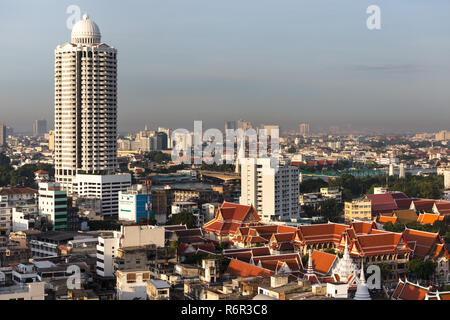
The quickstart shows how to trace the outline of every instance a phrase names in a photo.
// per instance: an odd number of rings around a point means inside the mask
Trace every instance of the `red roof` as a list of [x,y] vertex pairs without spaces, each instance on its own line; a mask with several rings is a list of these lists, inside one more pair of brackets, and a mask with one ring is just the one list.
[[357,235],[352,244],[350,250],[352,255],[367,256],[372,256],[386,254],[396,254],[407,253],[412,251],[407,245],[404,240],[403,235],[399,233],[385,232],[383,233],[378,233],[363,235]]
[[336,255],[320,251],[314,250],[311,255],[314,270],[322,274],[327,274],[329,273],[337,258],[337,256]]
[[403,199],[395,199],[396,204],[399,210],[406,210],[410,209],[411,205],[411,202],[414,200],[418,200],[416,199],[405,199],[401,198]]
[[444,216],[440,216],[439,214],[425,213],[421,214],[420,214],[417,221],[422,224],[434,224],[434,222],[438,221],[442,221],[444,220]]
[[330,242],[339,243],[342,233],[349,227],[348,225],[332,223],[324,224],[308,225],[300,226],[298,231],[296,240],[303,244],[307,244],[324,243]]
[[425,199],[421,199],[419,200],[414,200],[411,205],[416,211],[432,211],[433,205],[434,207],[435,200]]
[[403,234],[405,239],[408,244],[414,251],[414,256],[420,258],[424,258],[428,256],[433,259],[436,255],[438,249],[440,252],[443,248],[446,253],[445,247],[438,245],[444,245],[443,241],[440,237],[438,233],[433,233],[411,229],[406,228]]
[[273,273],[270,270],[260,267],[244,262],[238,260],[232,259],[229,265],[228,266],[226,273],[227,273],[240,277],[263,276],[269,276]]
[[374,194],[366,195],[366,198],[371,200],[372,215],[374,216],[378,215],[382,213],[387,213],[392,212],[399,209],[394,198],[393,194],[389,193],[385,193],[387,194]]
[[407,281],[406,282],[406,283],[400,280],[395,291],[392,297],[393,299],[406,300],[424,300],[429,290],[428,289],[414,284]]
[[33,173],[38,174],[43,174],[44,175],[48,174],[48,172],[44,170],[39,170]]
[[216,215],[214,219],[208,222],[202,227],[204,231],[222,235],[231,235],[235,234],[239,227],[246,227],[260,224],[260,218],[253,207],[254,206],[250,206],[224,202],[220,208],[218,208]]

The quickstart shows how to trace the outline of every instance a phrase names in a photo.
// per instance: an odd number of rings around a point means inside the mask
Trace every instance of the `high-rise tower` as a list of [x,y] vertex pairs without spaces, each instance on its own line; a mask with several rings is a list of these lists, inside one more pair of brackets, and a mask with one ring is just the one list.
[[70,192],[74,191],[75,178],[77,174],[112,174],[116,171],[117,163],[117,50],[113,47],[101,42],[101,35],[98,26],[85,14],[82,19],[73,26],[71,37],[71,42],[58,46],[55,50],[55,180]]

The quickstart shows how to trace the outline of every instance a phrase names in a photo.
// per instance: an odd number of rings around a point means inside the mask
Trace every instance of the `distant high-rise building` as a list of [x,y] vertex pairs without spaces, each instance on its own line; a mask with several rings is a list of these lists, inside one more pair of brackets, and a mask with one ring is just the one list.
[[6,137],[11,136],[15,135],[14,134],[14,129],[12,127],[6,126]]
[[43,135],[47,132],[47,121],[45,120],[35,120],[33,124],[33,133],[35,137]]
[[101,41],[101,34],[97,25],[85,14],[82,19],[73,26],[71,37],[71,42],[58,46],[55,50],[55,179],[72,193],[74,188],[73,182],[78,173],[89,174],[111,174],[116,171],[117,163],[117,50]]
[[171,148],[171,129],[167,128],[158,127],[158,132],[162,132],[166,134],[167,136],[167,148]]
[[290,221],[290,219],[299,217],[299,172],[298,167],[290,166],[279,167],[277,171],[271,167],[271,158],[244,158],[240,159],[241,171],[241,191],[240,204],[247,205],[253,205],[262,219],[267,222],[280,220],[283,221]]
[[450,131],[443,130],[441,131],[435,135],[435,140],[438,141],[445,141],[450,140]]
[[227,130],[236,130],[237,128],[237,126],[236,121],[227,121],[225,124],[225,133],[226,131]]
[[242,129],[244,132],[249,129],[252,129],[253,127],[251,123],[241,119],[241,120],[238,121],[237,125],[237,129]]
[[310,134],[310,125],[307,123],[301,123],[299,126],[299,135],[305,136],[309,136]]
[[392,163],[389,165],[389,176],[394,176],[394,167]]
[[166,133],[164,132],[158,132],[156,138],[156,149],[159,150],[167,150],[168,148],[168,138]]
[[405,170],[404,165],[402,162],[400,165],[399,174],[399,178],[405,178]]
[[2,146],[6,144],[6,126],[2,124],[0,124],[0,146]]
[[266,135],[271,137],[275,135],[275,132],[277,132],[277,136],[279,136],[280,129],[279,125],[263,125],[262,128],[266,130]]

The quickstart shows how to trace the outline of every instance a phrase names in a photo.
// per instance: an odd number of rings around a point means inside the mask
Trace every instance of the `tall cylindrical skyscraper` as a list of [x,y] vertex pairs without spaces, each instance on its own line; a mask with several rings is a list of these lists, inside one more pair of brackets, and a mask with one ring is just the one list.
[[80,22],[76,23],[72,30],[70,43],[58,46],[55,50],[55,178],[68,192],[73,192],[73,185],[76,174],[111,174],[116,171],[117,163],[117,49],[101,42],[101,35],[98,26],[85,14]]

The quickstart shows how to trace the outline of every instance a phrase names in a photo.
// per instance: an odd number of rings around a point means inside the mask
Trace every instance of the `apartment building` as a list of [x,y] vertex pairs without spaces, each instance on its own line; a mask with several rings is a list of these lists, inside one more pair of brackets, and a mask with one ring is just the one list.
[[244,158],[240,160],[241,162],[241,191],[240,204],[244,205],[253,206],[261,217],[263,221],[267,222],[274,221],[288,221],[299,217],[300,208],[299,207],[299,174],[298,167],[291,166],[287,166],[272,168],[270,158]]
[[67,229],[67,222],[68,206],[67,191],[61,189],[60,184],[56,183],[48,183],[41,182],[39,185],[39,215],[42,217],[46,217],[49,222],[53,225],[54,230],[63,230]]
[[372,218],[372,211],[371,200],[369,199],[356,199],[349,202],[345,202],[345,221],[352,221],[353,219],[360,220],[370,221]]
[[129,174],[101,175],[79,174],[75,177],[74,187],[78,197],[89,199],[100,199],[100,207],[101,215],[106,216],[118,216],[119,212],[119,191],[126,191],[131,185],[131,175]]

